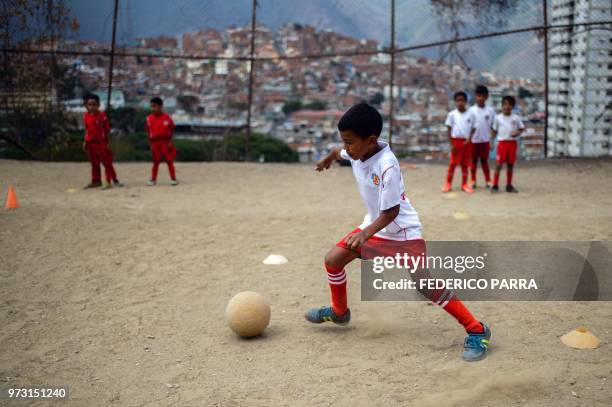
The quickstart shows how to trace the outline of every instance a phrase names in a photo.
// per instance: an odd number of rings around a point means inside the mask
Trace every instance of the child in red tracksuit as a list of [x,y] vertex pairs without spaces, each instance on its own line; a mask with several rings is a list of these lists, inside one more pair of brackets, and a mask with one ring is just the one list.
[[84,98],[84,103],[87,110],[83,117],[83,121],[85,129],[85,138],[83,144],[83,149],[88,155],[91,165],[91,182],[85,186],[85,189],[98,187],[102,186],[100,164],[104,165],[106,182],[102,189],[107,189],[112,188],[113,184],[116,186],[123,186],[119,181],[113,165],[113,160],[112,153],[108,145],[108,135],[110,132],[110,125],[106,113],[99,110],[100,105],[100,101],[98,96],[94,94],[87,94]]
[[156,183],[159,165],[162,159],[166,161],[171,179],[171,185],[175,186],[178,185],[176,178],[175,168],[173,163],[176,157],[176,150],[172,142],[172,138],[175,127],[174,123],[169,115],[163,111],[163,103],[162,99],[158,97],[153,97],[150,102],[152,113],[146,118],[146,128],[148,133],[152,154],[153,164],[151,178],[148,182],[148,186],[154,186]]

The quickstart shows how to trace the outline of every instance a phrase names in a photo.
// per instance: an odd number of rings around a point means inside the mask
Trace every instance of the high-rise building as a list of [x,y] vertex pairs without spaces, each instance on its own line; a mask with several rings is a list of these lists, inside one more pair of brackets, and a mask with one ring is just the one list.
[[[608,26],[576,26],[568,29],[551,30],[549,38],[549,111],[548,156],[612,156],[612,76],[612,33]],[[551,25],[575,24],[600,21],[610,21],[612,17],[612,9],[611,2],[606,0],[552,0]]]

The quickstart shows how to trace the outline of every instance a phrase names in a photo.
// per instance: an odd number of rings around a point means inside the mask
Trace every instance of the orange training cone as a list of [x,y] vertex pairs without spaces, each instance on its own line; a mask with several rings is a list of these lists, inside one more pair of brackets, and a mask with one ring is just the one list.
[[6,203],[5,208],[8,209],[15,209],[19,208],[19,204],[13,187],[12,185],[9,185],[8,190],[8,194]]

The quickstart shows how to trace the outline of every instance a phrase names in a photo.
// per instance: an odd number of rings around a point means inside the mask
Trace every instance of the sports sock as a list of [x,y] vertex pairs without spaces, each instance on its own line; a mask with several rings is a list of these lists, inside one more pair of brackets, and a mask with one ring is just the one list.
[[482,325],[471,313],[465,306],[450,290],[445,290],[436,303],[442,307],[447,312],[455,318],[465,329],[468,333],[480,333],[485,331]]
[[496,170],[494,176],[493,186],[498,186],[499,182],[500,174],[501,171],[500,170]]
[[462,186],[466,184],[467,183],[468,173],[468,167],[467,165],[463,165],[461,166],[462,180]]
[[471,177],[471,181],[474,183],[476,183],[477,173],[477,161],[472,161],[472,163],[470,167]]
[[513,169],[509,168],[507,168],[507,184],[508,186],[512,185]]
[[328,281],[331,293],[331,303],[333,311],[337,316],[341,316],[345,314],[347,310],[347,278],[345,270],[343,268],[339,269],[325,264],[328,277]]
[[447,172],[447,179],[446,179],[448,183],[452,183],[452,179],[454,174],[455,168],[455,164],[450,163]]
[[487,160],[482,160],[482,168],[484,173],[485,179],[487,183],[490,182],[490,171],[489,166]]

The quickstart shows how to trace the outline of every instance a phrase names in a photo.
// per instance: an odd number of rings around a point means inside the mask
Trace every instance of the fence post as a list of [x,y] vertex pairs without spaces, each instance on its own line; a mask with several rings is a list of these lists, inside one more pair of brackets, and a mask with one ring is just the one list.
[[549,67],[548,32],[547,0],[542,0],[543,13],[544,35],[544,96],[545,110],[544,133],[544,158],[547,158],[548,154],[548,135],[549,113],[549,102],[548,98],[549,94]]
[[111,102],[112,84],[113,78],[114,60],[116,37],[116,31],[118,11],[118,0],[114,1],[113,19],[113,23],[111,45],[110,62],[108,78],[108,91],[107,96],[106,111],[109,111],[111,107]]
[[394,115],[394,82],[395,60],[395,0],[391,0],[391,34],[390,55],[391,59],[390,64],[390,83],[389,116],[389,130],[388,143],[390,148],[392,148],[393,127]]
[[252,5],[251,34],[251,38],[249,64],[249,77],[248,90],[247,123],[245,143],[244,151],[245,155],[245,161],[248,161],[249,146],[251,135],[251,127],[252,105],[253,92],[254,72],[255,35],[256,25],[256,16],[257,0],[253,0]]

